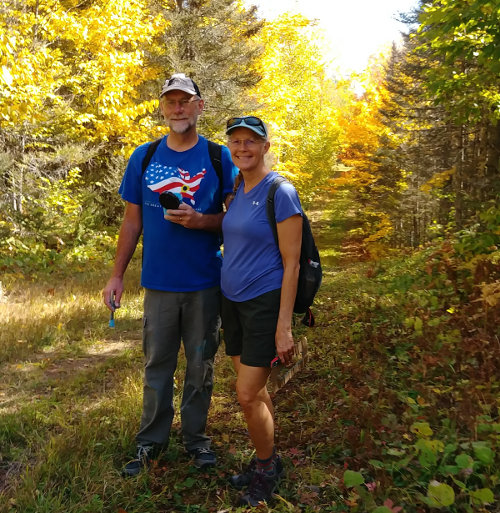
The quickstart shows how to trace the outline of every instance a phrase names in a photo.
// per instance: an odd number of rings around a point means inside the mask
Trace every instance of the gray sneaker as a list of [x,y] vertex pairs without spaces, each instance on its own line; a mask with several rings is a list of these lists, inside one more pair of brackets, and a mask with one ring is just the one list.
[[196,448],[188,451],[193,458],[193,462],[196,467],[200,469],[207,467],[216,466],[216,457],[215,453],[211,450],[207,448],[201,447],[203,448]]
[[136,458],[131,460],[123,467],[122,472],[122,476],[127,477],[131,477],[139,475],[143,469],[148,469],[151,465],[152,461],[154,457],[157,452],[157,447],[153,444],[145,444],[143,445],[137,445],[137,454]]

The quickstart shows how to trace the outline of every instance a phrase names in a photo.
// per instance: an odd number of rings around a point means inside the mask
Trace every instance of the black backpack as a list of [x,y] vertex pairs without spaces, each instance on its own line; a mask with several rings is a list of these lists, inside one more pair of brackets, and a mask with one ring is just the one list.
[[[302,228],[302,238],[300,258],[300,267],[298,280],[297,293],[294,306],[294,313],[305,314],[302,323],[311,327],[314,325],[314,317],[310,309],[322,280],[322,271],[318,249],[317,249],[308,219],[304,212],[302,212],[303,227]],[[274,205],[274,196],[276,191],[281,184],[288,181],[284,177],[277,175],[270,187],[267,197],[266,208],[268,219],[277,245],[278,239]]]
[[[222,211],[223,193],[222,191],[223,187],[223,179],[222,177],[223,173],[221,157],[222,155],[222,147],[218,144],[208,140],[208,150],[210,159],[219,180],[220,202],[221,209]],[[163,139],[163,137],[150,143],[147,149],[146,154],[142,162],[142,175],[146,170],[151,160],[151,159],[157,148]]]

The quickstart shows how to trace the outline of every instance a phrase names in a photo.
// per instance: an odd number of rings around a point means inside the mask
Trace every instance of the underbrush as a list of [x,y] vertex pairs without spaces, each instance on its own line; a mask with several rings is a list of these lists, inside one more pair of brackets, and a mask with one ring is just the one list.
[[[393,259],[339,271],[338,276],[323,287],[320,324],[310,335],[316,353],[312,364],[315,403],[325,404],[332,427],[328,441],[331,461],[345,469],[342,476],[343,485],[325,485],[323,491],[344,490],[335,506],[324,504],[318,511],[424,512],[435,510],[454,512],[498,511],[500,488],[498,444],[500,437],[499,406],[500,379],[499,304],[500,254],[495,247],[481,255],[465,254],[460,240],[456,243],[447,242],[399,260]],[[315,418],[316,430],[324,436],[326,423]],[[329,358],[329,369],[324,363]]]

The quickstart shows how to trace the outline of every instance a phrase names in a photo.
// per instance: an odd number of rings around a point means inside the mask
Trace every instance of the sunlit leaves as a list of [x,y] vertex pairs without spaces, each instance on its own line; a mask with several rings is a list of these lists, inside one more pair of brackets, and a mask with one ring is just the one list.
[[332,101],[334,91],[332,82],[325,76],[325,60],[322,49],[318,42],[318,29],[308,20],[298,15],[285,14],[265,26],[257,40],[266,48],[257,67],[263,78],[251,93],[262,106],[264,114],[261,114],[269,124],[272,132],[271,151],[275,157],[274,169],[290,177],[303,196],[309,195],[331,175],[339,145],[339,130],[336,113]]
[[94,2],[88,7],[69,9],[60,1],[39,4],[29,0],[21,10],[16,10],[16,3],[12,3],[0,16],[4,36],[0,42],[3,58],[1,63],[3,81],[0,85],[0,113],[4,124],[16,128],[26,123],[32,125],[31,135],[36,136],[41,124],[50,122],[51,130],[63,129],[68,137],[102,142],[118,135],[126,140],[142,140],[151,127],[136,123],[143,114],[152,112],[154,105],[142,105],[138,97],[140,85],[158,74],[152,66],[146,66],[145,44],[154,49],[154,39],[165,26],[161,17],[149,14],[145,2],[138,0],[119,0],[115,2]]
[[396,150],[398,142],[395,134],[383,121],[381,111],[389,109],[393,101],[384,82],[384,58],[374,59],[369,70],[355,78],[357,83],[363,85],[361,96],[352,88],[345,93],[343,104],[338,115],[339,123],[342,128],[342,150],[340,154],[341,161],[348,168],[331,181],[334,188],[348,188],[363,207],[360,209],[358,225],[351,233],[352,238],[361,240],[365,251],[374,259],[380,258],[386,250],[386,244],[394,230],[394,223],[387,208],[393,207],[396,199],[404,187],[404,183],[401,179],[402,173],[398,166],[386,164],[385,154]]
[[423,12],[420,17],[421,25],[419,29],[418,39],[421,44],[420,49],[432,59],[436,59],[439,65],[429,67],[427,74],[427,86],[437,101],[450,107],[450,114],[458,119],[478,121],[485,116],[498,120],[500,116],[500,93],[497,88],[500,70],[500,12],[496,1],[480,0],[462,0],[451,2],[440,0],[425,3]]

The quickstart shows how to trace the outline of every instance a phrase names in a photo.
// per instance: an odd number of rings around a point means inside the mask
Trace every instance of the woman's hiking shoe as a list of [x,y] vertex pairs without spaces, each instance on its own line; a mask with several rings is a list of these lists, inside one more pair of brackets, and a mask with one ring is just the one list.
[[216,462],[216,457],[215,453],[211,450],[207,448],[196,448],[188,451],[193,458],[193,462],[195,466],[199,469],[205,468],[206,467],[215,466]]
[[234,475],[229,477],[229,482],[231,486],[237,489],[242,489],[249,486],[256,468],[257,462],[256,458],[253,458],[242,473]]
[[[277,455],[274,466],[274,470],[271,474],[257,469],[255,464],[254,470],[251,474],[251,478],[246,493],[239,498],[238,505],[256,507],[261,503],[270,501],[284,473],[282,463],[280,457]],[[250,468],[252,461],[249,466]]]
[[[242,473],[230,476],[228,480],[231,486],[237,489],[242,489],[250,485],[253,475],[257,468],[257,459],[253,458]],[[275,465],[275,470],[278,474],[280,478],[283,474],[283,468],[281,458],[278,456],[276,456]]]
[[277,473],[269,474],[259,471],[255,471],[253,474],[252,479],[248,488],[247,492],[240,497],[238,502],[238,506],[248,506],[255,507],[262,503],[270,501],[280,481],[280,477]]
[[127,477],[131,477],[139,475],[143,469],[147,469],[150,467],[154,457],[158,454],[158,449],[155,444],[146,444],[142,445],[137,445],[137,454],[136,458],[131,460],[123,467],[122,472],[122,476]]

